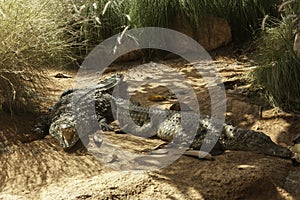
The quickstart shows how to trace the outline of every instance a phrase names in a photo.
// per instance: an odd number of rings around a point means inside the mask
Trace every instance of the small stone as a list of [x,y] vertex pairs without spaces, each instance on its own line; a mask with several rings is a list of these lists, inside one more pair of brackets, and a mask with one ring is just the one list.
[[187,151],[183,154],[186,155],[199,158],[200,159],[210,160],[214,160],[214,159],[211,154],[206,152],[195,150],[191,150]]
[[56,78],[72,78],[72,76],[66,75],[62,73],[57,73],[57,74],[53,76]]
[[296,153],[300,153],[300,144],[296,144],[292,145],[289,149],[293,152]]
[[104,161],[107,163],[112,163],[118,161],[118,156],[114,154],[112,155],[107,155],[104,157]]
[[166,149],[157,149],[159,150],[151,151],[150,154],[153,155],[164,155],[169,153],[170,152]]
[[160,95],[152,95],[148,97],[148,100],[156,102],[161,101],[167,100],[166,99],[166,98]]
[[102,137],[100,136],[102,135],[96,134],[93,136],[93,140],[95,144],[99,147],[100,147],[103,141]]
[[252,169],[257,168],[255,166],[251,165],[239,165],[238,168],[239,170],[248,169]]
[[300,162],[300,154],[298,153],[294,153],[291,159],[293,166],[299,166]]

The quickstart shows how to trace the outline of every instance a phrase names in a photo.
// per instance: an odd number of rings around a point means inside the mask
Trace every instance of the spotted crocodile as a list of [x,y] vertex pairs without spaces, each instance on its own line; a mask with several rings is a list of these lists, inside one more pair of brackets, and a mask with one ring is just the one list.
[[[146,108],[119,97],[112,96],[112,91],[122,78],[118,75],[114,75],[105,79],[92,88],[88,88],[83,93],[80,89],[68,90],[62,94],[58,102],[50,109],[49,113],[43,122],[36,126],[36,132],[44,132],[48,129],[50,134],[59,141],[60,145],[65,148],[69,148],[75,145],[79,141],[78,128],[82,132],[89,134],[96,130],[89,121],[97,120],[101,129],[109,129],[108,124],[113,121],[112,104],[116,111],[115,115],[123,131],[146,137],[155,135],[163,140],[179,145],[198,150],[205,146],[213,146],[213,148],[208,150],[213,155],[219,154],[227,150],[234,150],[251,151],[267,155],[276,156],[286,158],[292,158],[292,152],[286,148],[276,144],[265,133],[238,128],[224,123],[220,131],[215,130],[213,120],[208,116],[201,116],[187,110],[181,111],[177,109],[164,110],[160,109]],[[96,116],[94,113],[86,112],[86,107],[93,103]],[[84,122],[82,126],[76,126],[76,121],[74,112],[75,110],[79,119]],[[80,98],[75,101],[71,98],[81,92]],[[190,130],[195,130],[192,134]],[[93,115],[95,119],[91,118]]]
[[[122,128],[129,132],[145,137],[149,137],[155,135],[161,139],[186,148],[189,147],[196,150],[208,150],[201,147],[206,146],[212,155],[216,155],[228,150],[252,151],[262,154],[286,158],[291,158],[293,153],[289,149],[276,144],[271,139],[271,138],[262,132],[255,131],[239,128],[223,123],[220,131],[215,129],[214,126],[213,119],[208,116],[196,114],[190,111],[170,110],[151,109],[132,104],[120,99],[112,97],[118,105],[118,120],[123,126]],[[128,120],[128,109],[132,121]],[[183,115],[185,119],[183,122]]]

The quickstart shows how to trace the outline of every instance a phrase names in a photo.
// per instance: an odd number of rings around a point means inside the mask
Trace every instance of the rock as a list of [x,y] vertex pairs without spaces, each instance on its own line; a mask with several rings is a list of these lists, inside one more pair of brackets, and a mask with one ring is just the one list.
[[212,160],[210,161],[214,160],[214,159],[211,154],[203,151],[187,150],[189,151],[184,152],[184,155],[195,157],[199,159]]
[[198,38],[198,42],[208,51],[216,49],[220,47],[228,45],[231,41],[232,40],[231,27],[230,27],[228,22],[224,19],[216,17],[212,17],[207,20],[209,23],[204,26],[200,31],[197,36]]
[[240,170],[249,169],[254,169],[258,167],[252,165],[248,165],[244,164],[246,165],[238,165],[238,169]]
[[296,144],[292,145],[290,148],[289,146],[290,151],[292,151],[294,153],[298,153],[299,155],[300,151],[300,144]]
[[192,110],[188,105],[184,103],[179,103],[178,101],[174,103],[173,103],[170,108],[170,110],[179,111],[192,111]]
[[57,74],[53,76],[56,78],[72,78],[72,76],[66,75],[62,73],[57,73]]
[[298,166],[300,163],[300,134],[298,134],[293,140],[293,145],[289,147],[289,150],[293,152],[293,155],[291,159],[293,166]]
[[132,51],[121,56],[115,61],[118,63],[133,61],[140,60],[143,58],[143,54],[141,50],[134,50],[136,51]]
[[299,166],[300,162],[300,157],[299,153],[294,153],[291,159],[293,166]]
[[[170,28],[180,32],[190,37],[194,38],[194,32],[192,27],[186,16],[182,15],[175,15],[170,25]],[[178,39],[177,42],[179,42]]]
[[[210,23],[204,23],[200,25],[200,30],[196,31],[193,25],[189,22],[187,17],[182,15],[176,15],[174,19],[173,18],[173,23],[170,24],[170,28],[178,31],[196,40],[208,51],[210,51],[229,44],[230,43],[232,39],[231,28],[228,22],[224,19],[216,17],[210,17],[205,21]],[[180,40],[176,40],[177,45],[179,41],[181,47],[182,46],[188,48],[184,41]]]
[[148,100],[156,102],[163,101],[167,100],[166,99],[164,96],[158,95],[150,95],[149,97],[148,95]]

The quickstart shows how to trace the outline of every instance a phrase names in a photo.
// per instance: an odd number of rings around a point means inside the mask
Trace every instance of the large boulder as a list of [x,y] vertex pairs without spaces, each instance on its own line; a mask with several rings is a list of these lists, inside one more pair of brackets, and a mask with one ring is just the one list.
[[140,50],[136,50],[132,51],[128,53],[121,55],[123,56],[118,57],[118,59],[116,61],[117,63],[120,62],[118,63],[133,61],[137,60],[142,59],[143,55],[144,56],[142,51]]
[[[209,17],[204,21],[200,23],[198,29],[190,22],[186,16],[180,14],[175,16],[174,17],[169,27],[186,35],[194,39],[200,43],[207,51],[210,51],[229,44],[232,39],[231,28],[228,22],[224,19],[217,17]],[[182,46],[185,47],[183,42]],[[177,40],[176,42],[182,42]]]
[[228,22],[224,19],[215,17],[212,17],[207,20],[208,23],[202,27],[198,33],[198,42],[208,51],[216,49],[220,47],[228,45],[231,41],[232,39],[231,28]]

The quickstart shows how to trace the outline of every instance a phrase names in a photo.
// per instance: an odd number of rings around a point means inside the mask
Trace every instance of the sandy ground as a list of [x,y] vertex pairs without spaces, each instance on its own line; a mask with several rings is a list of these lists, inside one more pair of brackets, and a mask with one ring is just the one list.
[[[117,155],[100,162],[91,153],[81,149],[74,152],[64,152],[50,136],[40,139],[33,136],[31,130],[37,116],[28,114],[24,115],[17,115],[12,117],[8,114],[1,113],[0,140],[10,144],[8,148],[3,148],[0,157],[0,163],[2,167],[0,174],[0,199],[171,199],[300,199],[300,168],[292,166],[289,160],[257,154],[250,152],[228,151],[221,155],[215,156],[213,161],[207,160],[200,160],[186,156],[181,156],[169,166],[151,171],[143,171],[117,170],[112,167],[119,159],[123,159],[122,155]],[[264,102],[255,94],[247,92],[251,86],[244,81],[244,75],[251,70],[251,65],[247,63],[240,63],[233,59],[221,58],[215,64],[219,70],[226,88],[227,102],[226,121],[236,126],[266,132],[276,143],[286,146],[291,145],[291,141],[298,133],[300,122],[299,116],[268,108]],[[192,85],[198,98],[201,113],[210,114],[210,98],[203,80],[192,68],[179,59],[162,63],[171,68],[172,73],[181,73],[189,79],[188,83]],[[143,155],[145,149],[152,149],[163,142],[157,139],[143,139],[127,134],[117,134],[107,131],[106,135],[114,145],[137,154]],[[76,72],[71,70],[51,70],[48,75],[54,81],[49,85],[49,98],[45,100],[45,106],[55,102],[63,90],[72,86]],[[147,84],[140,87],[134,87],[132,99],[142,105],[149,106],[155,104],[147,98],[152,95],[162,95],[167,100],[157,104],[169,104],[174,101],[173,94],[166,87],[162,87],[157,84]],[[140,69],[132,68],[133,63],[121,66],[117,65],[109,68],[106,73],[128,72],[128,77],[145,78],[142,72],[138,75]],[[73,77],[69,79],[58,79],[53,77],[58,71]],[[163,74],[160,68],[155,70],[159,75]],[[150,76],[157,76],[152,72]],[[172,83],[178,82],[172,79]],[[184,96],[189,96],[183,92]]]

